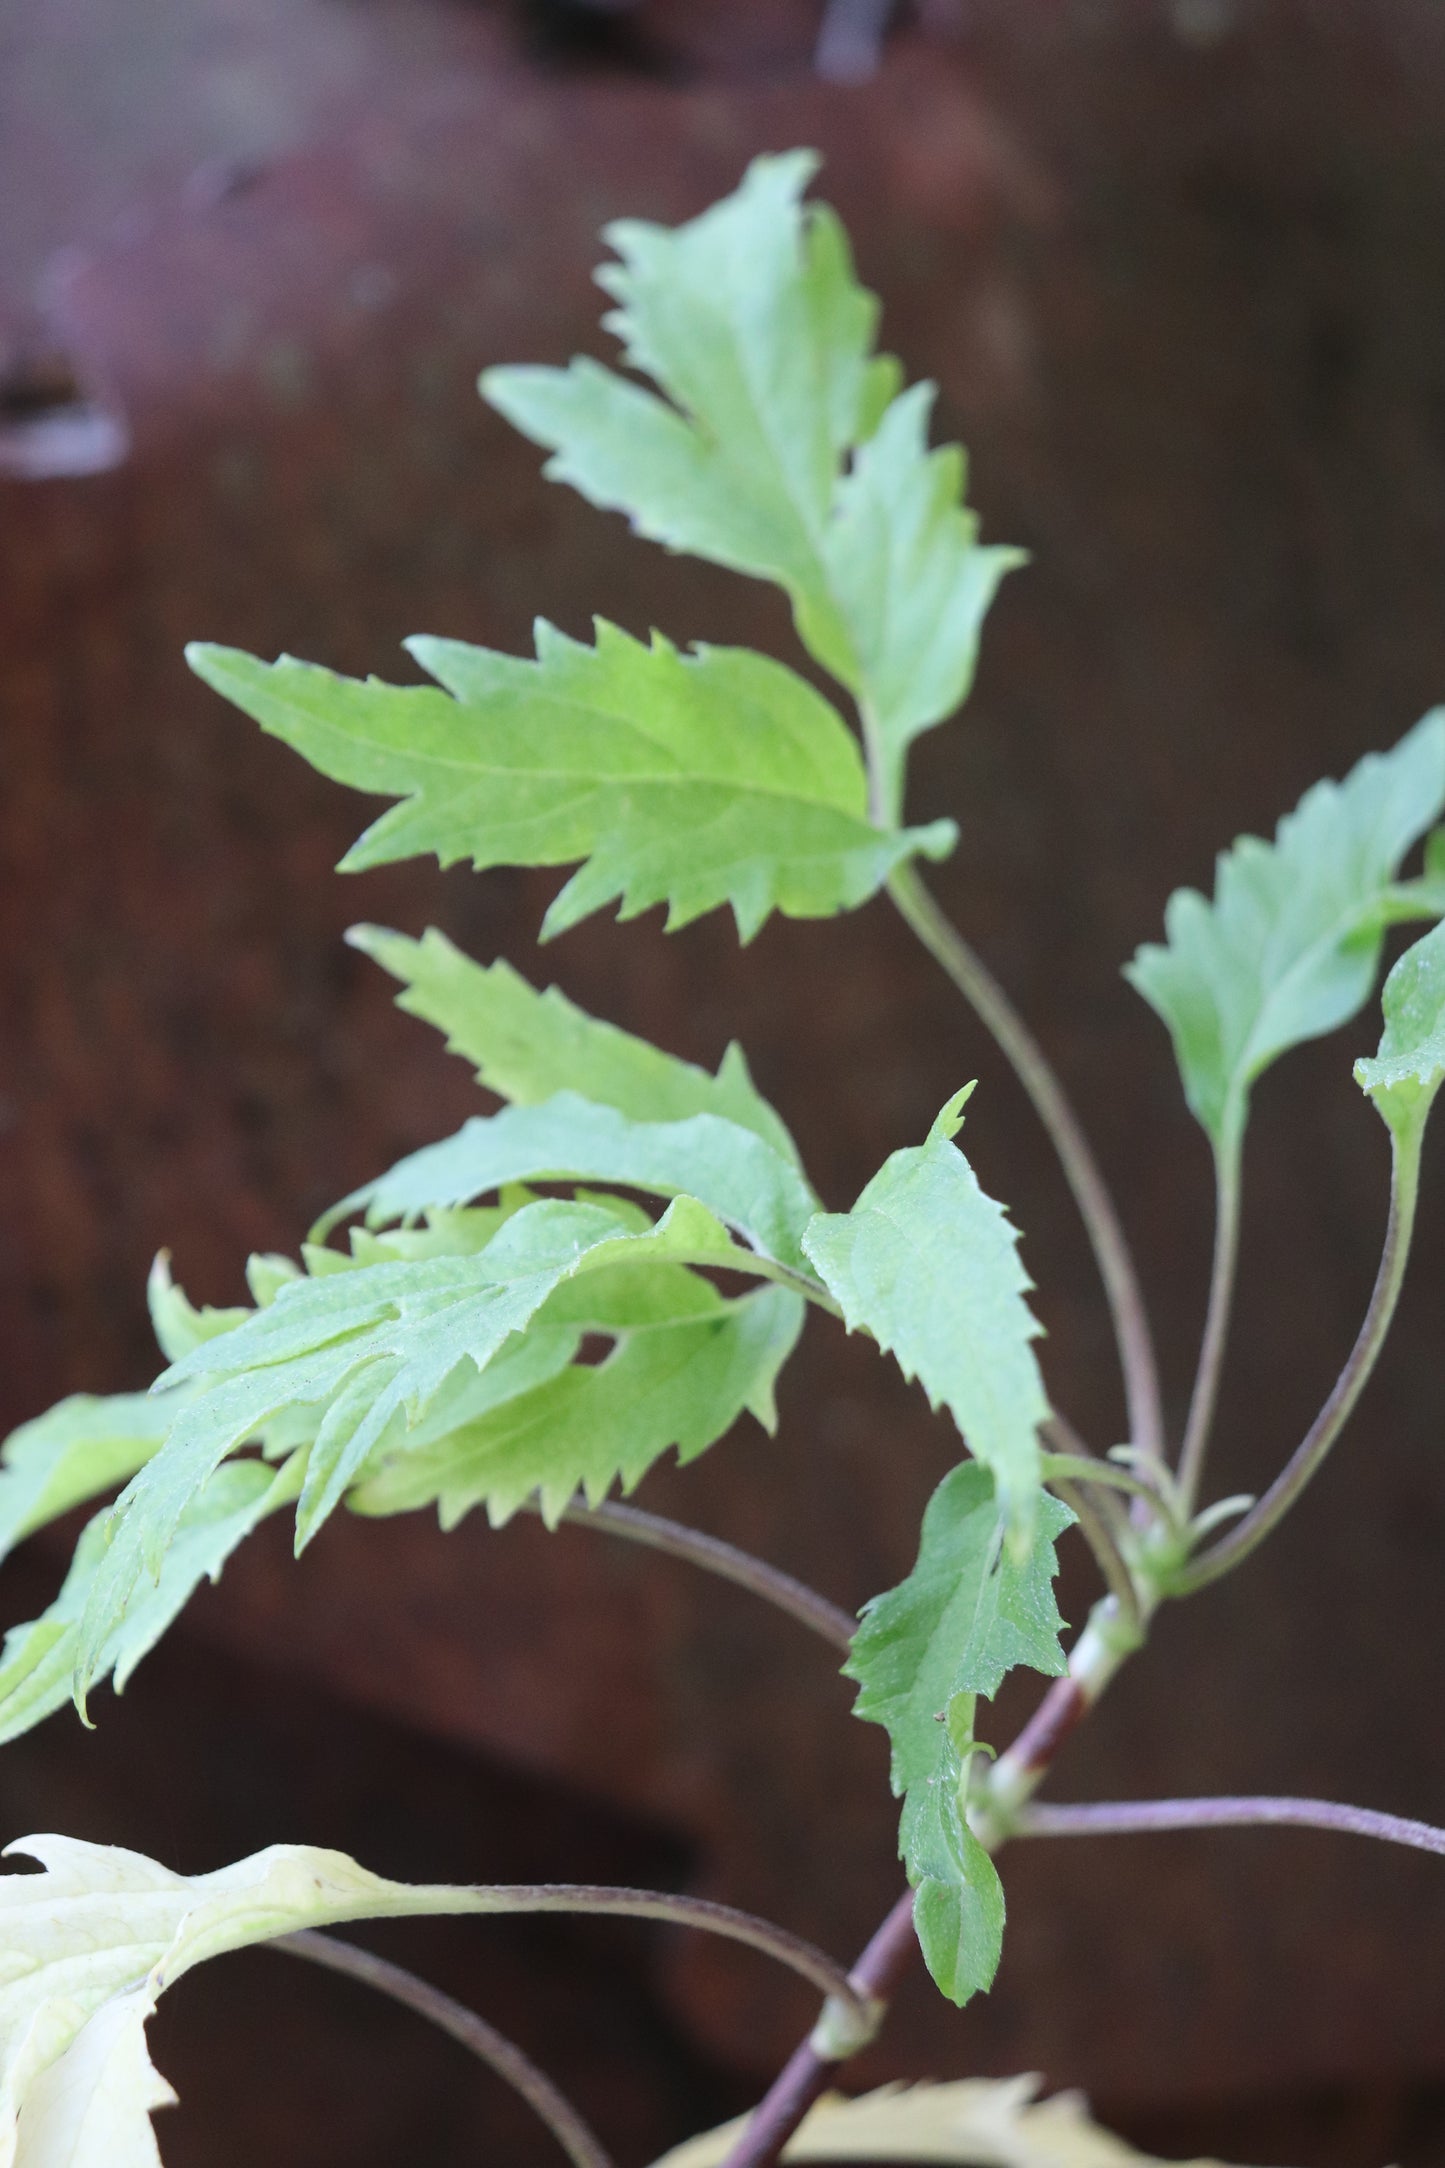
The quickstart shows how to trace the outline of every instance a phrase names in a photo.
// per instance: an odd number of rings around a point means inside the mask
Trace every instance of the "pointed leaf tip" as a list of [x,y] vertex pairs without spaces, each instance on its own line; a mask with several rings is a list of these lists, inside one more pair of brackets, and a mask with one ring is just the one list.
[[976,1089],[977,1079],[966,1084],[947,1101],[936,1118],[929,1132],[928,1142],[951,1141],[962,1128],[964,1120],[964,1110]]

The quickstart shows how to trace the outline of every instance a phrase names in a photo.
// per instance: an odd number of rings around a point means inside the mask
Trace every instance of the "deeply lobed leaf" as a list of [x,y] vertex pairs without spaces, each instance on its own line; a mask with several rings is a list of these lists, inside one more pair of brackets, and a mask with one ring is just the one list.
[[[617,1481],[626,1492],[671,1448],[686,1463],[725,1433],[745,1409],[770,1431],[775,1427],[774,1385],[802,1327],[803,1301],[788,1290],[769,1287],[729,1303],[698,1277],[670,1268],[679,1278],[643,1312],[636,1272],[623,1273],[623,1303],[575,1317],[576,1325],[612,1338],[612,1352],[601,1363],[571,1363],[529,1391],[513,1394],[464,1423],[450,1419],[432,1440],[409,1435],[381,1453],[348,1500],[362,1514],[391,1514],[437,1501],[442,1526],[449,1528],[479,1504],[498,1526],[535,1494],[550,1524],[579,1492],[596,1505]],[[589,1293],[605,1276],[589,1275],[579,1292]]]
[[[188,1391],[164,1444],[128,1487],[111,1516],[81,1617],[74,1676],[79,1695],[103,1666],[112,1638],[133,1610],[146,1579],[158,1577],[186,1513],[219,1464],[251,1438],[307,1452],[297,1521],[298,1547],[309,1540],[385,1441],[393,1448],[432,1411],[438,1423],[418,1444],[473,1423],[504,1402],[542,1387],[571,1363],[589,1323],[587,1295],[545,1316],[548,1299],[580,1276],[598,1276],[597,1319],[636,1321],[608,1277],[620,1269],[720,1265],[747,1269],[751,1260],[704,1205],[679,1196],[656,1225],[625,1200],[525,1201],[442,1220],[441,1228],[358,1239],[377,1261],[358,1264],[327,1250],[307,1253],[313,1275],[280,1283],[269,1304],[232,1330],[195,1346],[161,1381]],[[768,1407],[769,1359],[781,1360],[797,1330],[796,1302],[771,1310],[773,1324],[734,1404]],[[708,1417],[682,1407],[686,1389],[673,1383],[669,1443],[700,1449]],[[538,1457],[525,1490],[560,1480],[537,1433]],[[715,1413],[728,1393],[701,1371],[703,1405]],[[523,1482],[522,1453],[512,1451],[505,1481]],[[635,1295],[645,1319],[656,1280]],[[633,1414],[647,1393],[645,1378],[638,1381]]]
[[782,1119],[755,1088],[741,1047],[730,1043],[715,1076],[581,1010],[554,985],[540,993],[505,961],[479,966],[433,928],[418,941],[374,926],[353,927],[347,938],[404,984],[397,1005],[443,1031],[449,1048],[475,1064],[479,1082],[505,1100],[530,1107],[569,1088],[638,1122],[675,1122],[706,1112],[753,1131],[781,1155],[797,1164],[798,1151]]
[[1445,870],[1432,855],[1420,880],[1402,883],[1397,876],[1404,856],[1445,810],[1445,710],[1433,710],[1390,753],[1366,755],[1341,783],[1318,783],[1279,824],[1273,845],[1245,836],[1219,858],[1213,901],[1187,889],[1176,892],[1166,909],[1167,944],[1143,946],[1125,973],[1169,1026],[1190,1107],[1220,1152],[1237,1149],[1253,1081],[1278,1055],[1347,1021],[1363,1006],[1377,977],[1385,928],[1398,920],[1445,915]]
[[622,341],[627,363],[654,379],[662,398],[587,359],[562,369],[492,368],[482,378],[483,393],[515,426],[553,452],[547,471],[602,507],[625,511],[640,534],[783,586],[808,650],[859,699],[871,734],[882,815],[897,819],[907,744],[958,706],[971,685],[981,618],[1002,575],[1021,554],[978,545],[976,519],[963,507],[964,461],[956,447],[930,452],[925,438],[931,386],[900,393],[897,363],[872,353],[878,304],[855,279],[843,229],[827,207],[801,201],[817,160],[799,153],[755,160],[735,194],[673,231],[631,220],[609,227],[606,237],[620,259],[597,274],[619,306],[606,321]]
[[537,1106],[512,1106],[491,1117],[473,1117],[451,1138],[423,1148],[337,1206],[331,1219],[363,1206],[372,1225],[410,1218],[434,1208],[456,1206],[515,1182],[574,1180],[622,1185],[668,1196],[692,1195],[743,1236],[753,1248],[790,1266],[802,1266],[800,1240],[818,1200],[792,1160],[783,1158],[754,1132],[710,1112],[671,1122],[639,1122],[564,1090]]
[[286,658],[270,666],[237,651],[203,646],[187,650],[192,665],[205,680],[334,779],[401,800],[372,825],[341,863],[353,870],[424,852],[477,866],[582,864],[547,911],[543,935],[558,933],[616,898],[623,918],[665,902],[672,927],[728,902],[746,941],[774,909],[799,917],[827,915],[863,902],[912,853],[943,854],[953,843],[951,822],[911,831],[879,830],[868,820],[866,782],[857,746],[836,712],[794,672],[747,651],[705,648],[687,657],[658,636],[649,647],[600,622],[592,649],[540,624],[534,663],[441,640],[414,640],[411,651],[445,690],[360,683]]
[[919,1378],[934,1405],[947,1404],[971,1453],[992,1471],[1014,1542],[1023,1550],[1031,1540],[1040,1489],[1039,1427],[1049,1410],[1032,1343],[1040,1331],[1024,1298],[1031,1284],[1018,1258],[1018,1236],[1001,1207],[984,1193],[954,1138],[966,1091],[946,1105],[925,1144],[893,1153],[847,1214],[819,1214],[803,1235],[803,1250],[842,1307],[849,1330],[864,1328],[895,1356],[906,1376]]

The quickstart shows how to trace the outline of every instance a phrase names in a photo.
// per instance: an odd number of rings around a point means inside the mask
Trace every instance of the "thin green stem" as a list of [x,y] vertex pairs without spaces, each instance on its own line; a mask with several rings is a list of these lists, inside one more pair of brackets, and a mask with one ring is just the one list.
[[1214,1246],[1206,1318],[1178,1467],[1178,1478],[1186,1515],[1197,1502],[1224,1362],[1238,1259],[1241,1197],[1241,1148],[1237,1137],[1230,1136],[1215,1148],[1216,1209]]
[[1241,1796],[1029,1806],[1022,1810],[1011,1832],[1018,1836],[1080,1836],[1188,1830],[1221,1827],[1294,1826],[1362,1836],[1445,1856],[1445,1829],[1415,1820],[1363,1808],[1320,1800],[1267,1796]]
[[403,1968],[339,1938],[309,1929],[276,1939],[270,1947],[351,1978],[405,2006],[459,2042],[521,2096],[551,2132],[576,2168],[613,2168],[609,2154],[567,2097],[516,2045],[459,2002]]
[[710,1257],[699,1259],[700,1263],[726,1266],[764,1278],[801,1295],[836,1320],[843,1321],[842,1308],[823,1285],[809,1274],[784,1264],[760,1252],[743,1249],[735,1260]]
[[1169,1594],[1194,1593],[1232,1570],[1262,1542],[1290,1510],[1322,1464],[1347,1421],[1369,1377],[1389,1331],[1408,1260],[1418,1193],[1421,1132],[1417,1130],[1393,1138],[1390,1208],[1383,1250],[1370,1302],[1355,1343],[1337,1381],[1311,1427],[1271,1487],[1217,1545],[1179,1568],[1170,1578]]
[[1045,1482],[1067,1481],[1087,1486],[1101,1486],[1112,1491],[1127,1493],[1146,1502],[1168,1521],[1173,1521],[1174,1515],[1167,1499],[1156,1486],[1114,1462],[1100,1460],[1096,1457],[1061,1453],[1045,1453],[1041,1459],[1041,1472]]
[[1124,1384],[1131,1441],[1152,1458],[1162,1458],[1162,1421],[1156,1357],[1139,1279],[1113,1200],[1075,1113],[1055,1073],[1000,985],[926,891],[913,864],[904,864],[889,877],[888,890],[902,916],[976,1012],[1013,1067],[1052,1142],[1089,1236],[1110,1310]]
[[1136,1633],[1142,1634],[1143,1619],[1133,1575],[1119,1544],[1113,1527],[1083,1486],[1063,1479],[1056,1474],[1049,1479],[1060,1497],[1073,1513],[1098,1566],[1106,1586],[1117,1602],[1121,1616]]
[[[561,1517],[568,1525],[591,1526],[684,1560],[751,1592],[813,1631],[836,1648],[847,1653],[856,1630],[857,1620],[803,1583],[766,1562],[718,1538],[663,1517],[609,1499],[591,1507],[580,1496],[565,1508]],[[528,1500],[528,1510],[541,1513],[540,1502]]]

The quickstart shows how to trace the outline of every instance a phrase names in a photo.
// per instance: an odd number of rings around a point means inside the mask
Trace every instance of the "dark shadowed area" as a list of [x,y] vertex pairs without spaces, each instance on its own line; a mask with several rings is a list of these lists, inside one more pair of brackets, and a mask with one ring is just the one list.
[[[606,350],[591,273],[608,218],[684,219],[730,188],[755,151],[814,143],[895,351],[939,384],[939,427],[966,442],[985,535],[1034,553],[995,607],[970,708],[919,749],[911,814],[956,816],[963,843],[932,883],[1034,1024],[1084,1111],[1148,1271],[1176,1423],[1186,1402],[1208,1266],[1210,1171],[1160,1027],[1118,974],[1178,883],[1209,884],[1213,853],[1445,700],[1445,15],[1428,0],[935,0],[900,25],[871,81],[823,83],[810,64],[819,10],[798,0],[653,0],[600,28],[583,10],[415,0],[7,0],[0,53],[0,1432],[71,1391],[137,1388],[155,1373],[143,1281],[158,1247],[197,1302],[240,1300],[248,1250],[293,1250],[320,1209],[480,1104],[470,1075],[340,936],[357,919],[450,935],[697,1061],[738,1035],[836,1208],[972,1074],[969,1152],[1023,1227],[1056,1402],[1104,1444],[1123,1422],[1106,1319],[1067,1195],[1004,1065],[883,903],[825,926],[773,921],[745,953],[722,913],[677,934],[598,918],[536,953],[551,877],[405,867],[334,876],[371,803],[323,782],[187,675],[191,637],[401,676],[412,631],[524,648],[534,616],[794,650],[783,605],[759,587],[658,551],[539,476],[540,457],[474,397],[480,365]],[[0,1835],[57,1827],[201,1869],[280,1837],[336,1844],[398,1877],[672,1882],[767,1913],[851,1956],[899,1886],[882,1733],[852,1723],[828,1651],[735,1594],[596,1534],[414,1518],[332,1524],[298,1567],[271,1523],[89,1734],[67,1714],[0,1753]],[[1255,1832],[1020,1847],[1007,1856],[1010,1932],[996,1992],[960,2016],[916,1980],[859,2079],[1043,2070],[1148,2144],[1335,2168],[1445,2160],[1444,1878],[1438,1862],[1315,1835]],[[1440,1453],[1445,1190],[1437,1138],[1398,1336],[1336,1462],[1267,1557],[1175,1613],[1058,1767],[1057,1798],[1244,1790],[1318,1794],[1444,1821],[1445,1460]],[[457,2050],[345,1984],[260,1952],[202,1972],[161,2013],[155,2050],[184,2100],[161,2131],[168,2168],[551,2162],[551,2142]],[[519,2037],[577,2095],[628,2168],[751,2100],[811,2018],[808,1996],[746,1952],[632,1926],[442,1924],[375,1936]],[[1334,1379],[1368,1293],[1384,1218],[1386,1143],[1349,1076],[1371,1020],[1284,1063],[1261,1090],[1248,1159],[1245,1273],[1214,1482],[1261,1490]],[[850,1608],[903,1575],[951,1434],[889,1367],[815,1322],[783,1385],[778,1439],[746,1425],[685,1476],[659,1470],[638,1496],[768,1555]],[[68,1549],[48,1537],[0,1576],[6,1622],[44,1606]],[[1077,1622],[1094,1594],[1082,1556],[1065,1573],[1064,1613]]]

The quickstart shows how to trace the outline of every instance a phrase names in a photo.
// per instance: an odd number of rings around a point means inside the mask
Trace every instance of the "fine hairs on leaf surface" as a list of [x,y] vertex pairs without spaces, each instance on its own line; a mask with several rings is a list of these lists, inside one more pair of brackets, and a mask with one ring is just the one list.
[[[917,1943],[941,1992],[961,2004],[994,1980],[1006,1914],[995,1854],[1015,1836],[1294,1822],[1445,1852],[1445,1831],[1379,1811],[1284,1796],[1031,1806],[1063,1741],[1145,1639],[1156,1608],[1230,1571],[1288,1511],[1346,1424],[1384,1344],[1409,1256],[1425,1121],[1445,1074],[1445,924],[1407,948],[1384,984],[1381,1047],[1354,1071],[1391,1133],[1391,1195],[1381,1265],[1356,1342],[1304,1439],[1259,1498],[1197,1505],[1239,1245],[1239,1161],[1252,1084],[1279,1055],[1352,1019],[1371,995],[1390,926],[1445,912],[1445,711],[1306,795],[1268,843],[1246,835],[1220,857],[1213,898],[1181,889],[1128,975],[1170,1029],[1188,1103],[1215,1147],[1220,1214],[1197,1381],[1171,1464],[1146,1295],[1115,1204],[1065,1090],[1006,994],[928,893],[916,862],[953,848],[950,819],[903,827],[908,749],[968,695],[984,613],[1017,551],[980,545],[959,449],[927,443],[933,392],[874,349],[878,314],[832,212],[803,198],[817,160],[798,152],[755,160],[732,195],[676,229],[619,222],[602,273],[625,366],[489,368],[485,396],[552,456],[547,471],[653,540],[782,587],[807,654],[851,700],[852,719],[782,660],[598,626],[589,645],[539,622],[533,659],[422,637],[409,650],[434,682],[400,688],[207,644],[188,651],[198,674],[324,774],[391,802],[342,861],[352,871],[427,852],[444,864],[574,868],[545,918],[546,937],[615,902],[621,919],[661,904],[670,929],[727,905],[745,942],[775,913],[820,918],[886,893],[994,1038],[1041,1117],[1089,1231],[1113,1321],[1132,1435],[1105,1459],[1048,1406],[1018,1234],[956,1143],[970,1086],[947,1103],[924,1142],[893,1150],[847,1212],[822,1209],[790,1133],[731,1043],[713,1073],[451,944],[363,925],[350,936],[502,1103],[363,1184],[322,1219],[298,1255],[251,1258],[248,1306],[193,1304],[159,1256],[146,1293],[166,1367],[150,1395],[76,1396],[13,1433],[0,1452],[0,1556],[50,1520],[127,1487],[86,1525],[56,1602],[7,1636],[0,1660],[0,1743],[109,1675],[117,1692],[198,1588],[266,1517],[294,1505],[299,1552],[340,1505],[370,1517],[434,1506],[445,1530],[472,1511],[592,1522],[723,1574],[844,1650],[858,1718],[887,1730],[908,1884],[850,1971],[785,1927],[688,1895],[571,1886],[408,1888],[336,1854],[283,1845],[190,1880],[135,1854],[52,1836],[23,1841],[44,1872],[0,1879],[0,2168],[159,2168],[149,2112],[173,2096],[150,2062],[144,2028],[161,1990],[202,1957],[343,1920],[408,1914],[581,1910],[711,1930],[779,1959],[823,1997],[820,2016],[748,2121],[688,2142],[657,2168],[771,2168],[780,2159],[887,2159],[1004,2168],[1155,2168],[1064,2095],[1037,2102],[1032,2078],[825,2097],[835,2069],[872,2040]],[[772,1432],[777,1381],[811,1306],[870,1338],[952,1418],[967,1453],[929,1500],[912,1569],[859,1615],[718,1537],[616,1502],[670,1451],[685,1465],[749,1414]],[[511,2071],[580,2168],[607,2168],[603,2149],[524,2057],[419,1981],[400,1992]],[[1058,1538],[1077,1520],[1105,1584],[1066,1656],[1055,1589]],[[977,1708],[1020,1666],[1052,1682],[997,1760],[976,1736]]]

